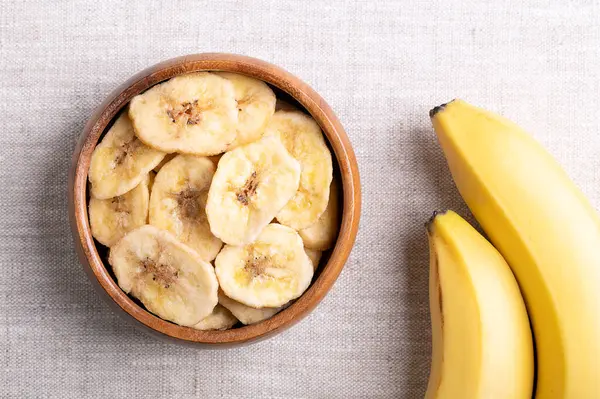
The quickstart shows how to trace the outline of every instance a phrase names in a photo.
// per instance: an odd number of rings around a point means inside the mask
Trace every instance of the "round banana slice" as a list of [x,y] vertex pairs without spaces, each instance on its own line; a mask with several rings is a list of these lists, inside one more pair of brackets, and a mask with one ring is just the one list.
[[232,73],[222,72],[216,74],[232,82],[234,87],[238,110],[238,115],[237,134],[236,138],[230,145],[228,150],[257,140],[261,137],[270,118],[275,112],[276,97],[272,90],[265,82],[242,75]]
[[248,306],[257,308],[268,307],[279,307],[294,299],[298,298],[309,286],[313,275],[313,266],[305,251],[300,237],[297,232],[290,228],[279,224],[271,224],[265,227],[254,243],[244,246],[234,246],[226,245],[215,260],[215,271],[221,288],[227,296]]
[[314,271],[316,271],[319,265],[320,260],[322,256],[322,252],[321,251],[305,248],[305,251],[311,261],[313,268]]
[[196,251],[204,261],[211,261],[216,257],[222,246],[221,240],[214,236],[211,232],[205,209],[209,190],[215,169],[214,165],[208,158],[188,155],[178,155],[165,165],[157,174],[150,199],[149,221],[151,225],[171,232],[176,238]]
[[199,330],[225,330],[230,328],[234,326],[238,321],[238,320],[228,309],[218,303],[211,314],[200,321],[200,322],[192,327]]
[[100,143],[96,147],[92,154],[88,177],[91,184],[91,195],[98,199],[106,199],[120,196],[131,190],[139,184],[155,166],[159,164],[166,154],[145,145],[136,137],[127,113],[123,113],[119,116]]
[[213,155],[223,152],[235,138],[238,118],[238,112],[233,83],[210,72],[198,72],[175,77],[148,90],[132,99],[129,108],[129,114],[138,137],[149,146],[169,153],[177,152],[200,155]]
[[219,290],[218,297],[219,303],[226,308],[241,322],[246,325],[257,323],[270,318],[285,307],[273,308],[259,308],[259,309],[247,306],[226,296],[221,290]]
[[300,165],[287,151],[278,139],[269,137],[237,148],[223,155],[220,160],[209,191],[206,209],[212,233],[226,243],[232,245],[244,245],[254,241],[262,230],[294,195],[298,187],[300,174]]
[[199,258],[197,253],[177,240],[169,233],[148,224],[129,233],[110,249],[109,260],[119,285],[124,292],[138,298],[149,311],[166,320],[185,326],[193,326],[212,313],[218,301],[217,297],[218,283],[212,266]]
[[89,203],[89,213],[90,225],[93,237],[99,242],[107,247],[111,247],[130,231],[147,224],[149,201],[149,188],[150,176],[148,176],[141,182],[135,188],[120,196],[101,200],[91,196]]
[[329,195],[330,184],[332,179],[332,158],[321,131],[316,122],[306,114],[296,111],[277,111],[271,119],[265,131],[265,136],[277,136],[292,156],[300,162],[302,170],[299,187],[296,194],[277,215],[277,219],[280,223],[298,230],[308,227],[316,222],[327,206]]
[[330,194],[327,207],[316,223],[305,229],[299,230],[299,233],[304,242],[304,246],[311,249],[323,251],[331,248],[335,242],[340,224],[339,205],[339,190],[335,178],[330,187]]

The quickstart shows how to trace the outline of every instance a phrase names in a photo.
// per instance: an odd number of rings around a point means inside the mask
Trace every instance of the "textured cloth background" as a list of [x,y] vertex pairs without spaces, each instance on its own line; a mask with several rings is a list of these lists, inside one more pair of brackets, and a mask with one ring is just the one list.
[[[0,364],[0,397],[91,397],[326,398],[420,398],[426,387],[430,357],[430,335],[427,288],[428,253],[423,224],[434,209],[452,208],[466,215],[430,126],[428,109],[457,96],[506,115],[534,134],[560,161],[596,207],[600,207],[600,7],[597,1],[447,0],[399,1],[307,1],[275,0],[200,2],[168,1],[0,1]],[[242,348],[223,350],[198,350],[160,343],[126,326],[96,294],[75,257],[68,223],[66,185],[71,153],[86,120],[108,93],[137,71],[165,59],[184,54],[210,51],[232,52],[254,56],[278,64],[303,79],[324,96],[337,113],[353,142],[362,176],[364,208],[356,246],[334,289],[312,315],[290,330],[268,341]]]

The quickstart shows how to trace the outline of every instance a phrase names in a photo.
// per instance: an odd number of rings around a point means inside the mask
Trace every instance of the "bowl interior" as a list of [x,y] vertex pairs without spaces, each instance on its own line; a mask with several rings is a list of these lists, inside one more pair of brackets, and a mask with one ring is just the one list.
[[[90,275],[121,309],[125,311],[128,318],[133,317],[145,330],[183,341],[210,344],[236,344],[264,339],[290,326],[308,314],[320,301],[331,287],[339,274],[348,256],[356,234],[360,209],[360,194],[355,160],[348,140],[341,126],[325,102],[309,87],[285,71],[264,62],[246,57],[225,55],[199,55],[171,60],[148,69],[135,76],[112,94],[88,123],[74,156],[74,170],[72,182],[72,219],[82,259],[89,267]],[[323,253],[319,266],[307,291],[290,306],[269,319],[246,327],[239,322],[233,329],[221,331],[202,331],[177,325],[152,314],[136,299],[125,294],[118,286],[117,281],[107,260],[108,249],[92,238],[87,213],[89,194],[87,175],[91,153],[118,115],[126,106],[132,97],[163,81],[179,74],[210,70],[228,71],[247,75],[264,81],[269,84],[278,98],[311,115],[320,125],[332,155],[335,177],[343,184],[340,199],[341,225],[334,248]]]

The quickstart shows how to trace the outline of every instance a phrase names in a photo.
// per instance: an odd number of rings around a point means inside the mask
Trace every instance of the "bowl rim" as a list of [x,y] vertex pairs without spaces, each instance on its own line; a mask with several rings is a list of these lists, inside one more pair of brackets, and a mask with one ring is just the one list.
[[[222,53],[200,53],[173,58],[149,67],[134,75],[110,94],[96,110],[85,126],[74,151],[69,176],[69,214],[72,233],[78,255],[92,283],[120,309],[120,313],[148,332],[157,332],[159,336],[172,338],[180,342],[204,344],[218,344],[227,346],[252,342],[267,338],[288,328],[308,315],[320,302],[332,287],[347,261],[357,234],[360,216],[361,200],[360,178],[356,158],[349,139],[338,119],[324,99],[305,83],[280,67],[258,59],[241,55]],[[290,306],[269,319],[258,323],[224,331],[203,331],[177,325],[164,320],[144,309],[123,292],[108,271],[98,252],[91,234],[87,210],[87,181],[91,154],[105,129],[118,113],[136,95],[159,83],[177,75],[200,71],[224,71],[238,73],[262,80],[288,94],[304,107],[320,126],[331,147],[341,175],[343,199],[341,227],[335,245],[326,264],[321,266],[321,272],[306,291]]]

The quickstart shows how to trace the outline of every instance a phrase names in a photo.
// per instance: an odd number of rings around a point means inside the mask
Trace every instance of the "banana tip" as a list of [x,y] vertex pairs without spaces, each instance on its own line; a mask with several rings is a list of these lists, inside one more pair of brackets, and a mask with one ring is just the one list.
[[436,106],[429,111],[429,115],[431,119],[432,118],[439,112],[445,109],[446,106],[452,102],[456,100],[454,99],[446,103]]
[[435,219],[438,215],[442,215],[446,213],[446,211],[436,211],[438,210],[434,211],[432,215],[427,221],[425,224],[426,229],[429,231],[431,230],[431,226],[432,226]]

